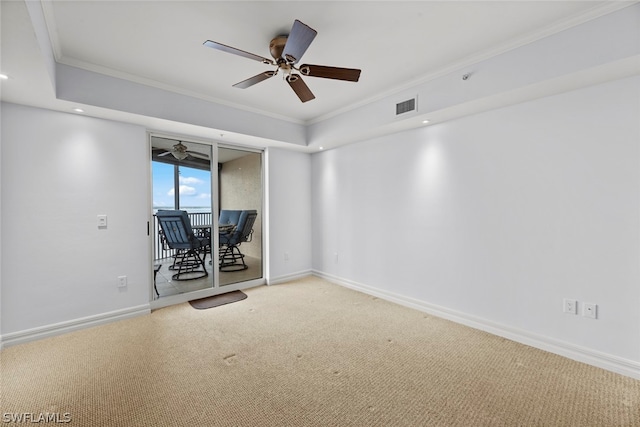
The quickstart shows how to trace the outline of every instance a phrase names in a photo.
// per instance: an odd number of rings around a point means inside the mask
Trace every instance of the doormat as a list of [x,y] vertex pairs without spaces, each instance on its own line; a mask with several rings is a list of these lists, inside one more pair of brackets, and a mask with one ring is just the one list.
[[223,305],[243,300],[247,298],[246,294],[239,290],[195,300],[189,301],[189,303],[193,308],[201,310],[202,309],[206,309]]

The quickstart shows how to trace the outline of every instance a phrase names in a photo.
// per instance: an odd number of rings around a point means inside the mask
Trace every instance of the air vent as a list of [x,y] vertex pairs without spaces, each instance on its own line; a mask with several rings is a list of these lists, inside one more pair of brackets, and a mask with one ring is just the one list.
[[416,107],[416,99],[414,98],[396,104],[396,115],[398,115],[413,111],[415,111]]

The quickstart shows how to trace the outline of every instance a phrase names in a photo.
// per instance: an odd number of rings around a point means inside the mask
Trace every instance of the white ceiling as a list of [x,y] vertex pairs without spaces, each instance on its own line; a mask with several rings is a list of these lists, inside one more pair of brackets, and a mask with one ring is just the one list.
[[[304,124],[313,123],[402,90],[411,85],[489,57],[620,8],[621,2],[593,1],[280,1],[56,1],[41,2],[48,33],[57,62],[125,79]],[[288,32],[295,18],[317,30],[318,34],[300,62],[362,69],[360,81],[356,83],[308,77],[304,79],[317,98],[302,104],[280,75],[246,89],[232,88],[233,84],[272,68],[255,61],[204,47],[201,43],[209,39],[269,58],[268,43],[274,36]],[[48,78],[27,9],[22,1],[2,1],[2,71],[13,77],[2,85],[2,100],[57,109],[69,108],[66,102],[55,100],[54,89]],[[103,111],[103,115],[118,119],[113,112]]]

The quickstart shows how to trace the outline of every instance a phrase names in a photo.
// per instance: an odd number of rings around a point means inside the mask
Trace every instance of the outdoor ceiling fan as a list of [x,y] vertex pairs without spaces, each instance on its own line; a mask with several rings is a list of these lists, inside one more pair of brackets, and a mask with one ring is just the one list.
[[275,70],[267,71],[235,84],[232,86],[244,89],[274,76],[281,70],[284,74],[285,79],[303,103],[316,98],[302,79],[301,75],[347,81],[357,82],[362,70],[356,69],[304,64],[296,67],[296,65],[317,34],[315,30],[298,20],[295,20],[289,35],[280,35],[271,40],[269,47],[270,53],[274,60],[257,55],[210,40],[205,41],[203,45],[219,50],[262,62],[262,63],[275,66]]
[[158,157],[166,156],[170,154],[174,157],[179,160],[183,160],[190,156],[196,158],[208,160],[210,158],[206,154],[190,151],[189,152],[188,147],[183,144],[180,140],[177,145],[176,143],[171,150],[158,155]]

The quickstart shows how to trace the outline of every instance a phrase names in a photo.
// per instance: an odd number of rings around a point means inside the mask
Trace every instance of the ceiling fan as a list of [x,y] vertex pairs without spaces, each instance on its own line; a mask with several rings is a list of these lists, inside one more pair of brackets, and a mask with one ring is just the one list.
[[190,156],[196,158],[204,159],[208,160],[210,158],[206,154],[190,151],[189,151],[187,146],[186,146],[179,140],[177,145],[176,143],[171,150],[158,155],[158,157],[166,156],[170,154],[174,157],[179,160],[183,160]]
[[244,89],[274,76],[282,69],[285,79],[303,103],[315,99],[314,95],[302,79],[301,75],[347,81],[357,82],[362,70],[356,69],[304,64],[296,67],[296,65],[317,34],[315,30],[298,20],[295,20],[289,35],[278,36],[271,40],[269,48],[273,60],[207,39],[203,44],[208,47],[247,58],[259,61],[265,64],[276,66],[274,71],[266,71],[236,84],[232,86]]

